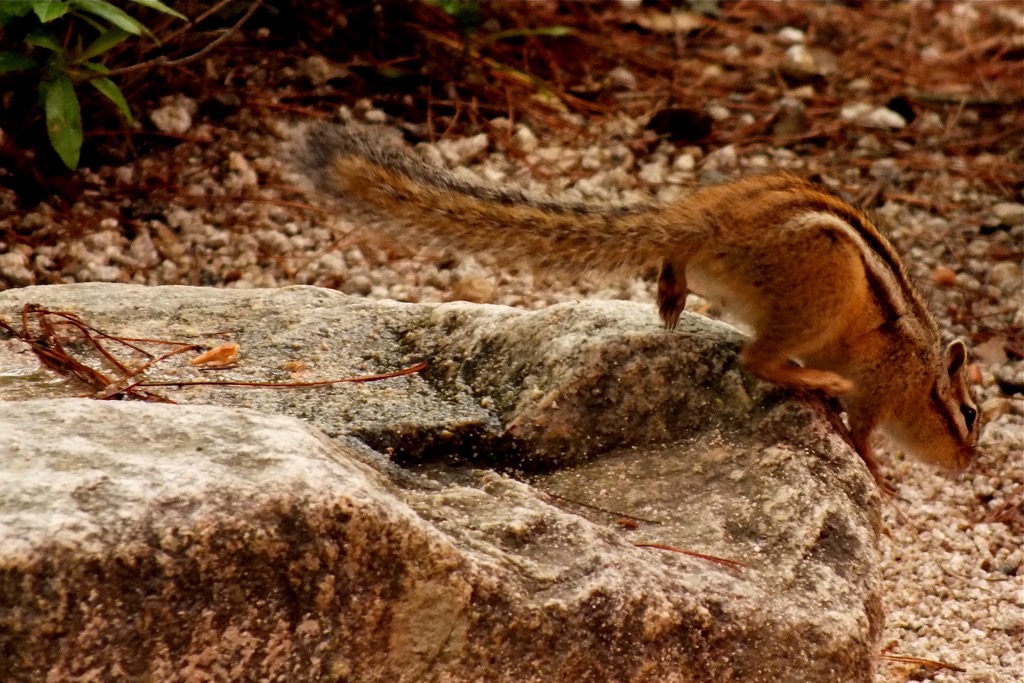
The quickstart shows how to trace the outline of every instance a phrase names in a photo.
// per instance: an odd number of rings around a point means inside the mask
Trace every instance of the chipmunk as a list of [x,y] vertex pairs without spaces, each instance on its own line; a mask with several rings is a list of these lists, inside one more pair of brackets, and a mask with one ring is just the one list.
[[398,240],[450,245],[563,272],[638,270],[661,261],[656,304],[666,328],[675,328],[689,289],[719,304],[753,331],[740,356],[747,369],[761,379],[801,390],[819,390],[838,399],[847,414],[850,440],[878,483],[887,489],[872,451],[871,434],[878,429],[916,458],[954,470],[964,469],[973,459],[980,428],[977,408],[966,372],[967,348],[959,339],[943,349],[936,324],[890,243],[861,211],[809,181],[781,172],[701,188],[678,202],[596,203],[551,198],[462,177],[403,150],[388,128],[324,124],[308,130],[291,154],[302,171],[355,218],[371,220]]

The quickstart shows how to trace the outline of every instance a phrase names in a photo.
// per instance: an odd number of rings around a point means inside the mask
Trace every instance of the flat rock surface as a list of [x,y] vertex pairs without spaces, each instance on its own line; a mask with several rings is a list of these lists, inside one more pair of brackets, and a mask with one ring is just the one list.
[[[4,341],[0,418],[2,449],[0,548],[4,668],[24,680],[104,678],[211,681],[223,673],[233,680],[470,681],[870,681],[882,621],[877,564],[878,499],[870,479],[820,403],[794,399],[746,377],[734,363],[738,339],[728,327],[691,316],[675,335],[658,329],[652,310],[619,301],[560,306],[536,313],[461,304],[433,306],[367,302],[312,288],[242,291],[85,285],[0,292],[0,314],[13,321],[26,302],[72,312],[108,334],[214,343],[231,337],[243,350],[237,367],[213,373],[188,366],[184,355],[150,369],[150,380],[233,379],[288,380],[300,361],[304,381],[386,372],[427,360],[423,373],[375,382],[300,389],[237,387],[152,388],[186,406],[66,399],[84,389],[31,365],[20,342]],[[744,562],[743,570],[637,543],[670,546]],[[519,481],[488,468],[521,473]]]
[[[424,372],[395,380],[293,389],[244,386],[161,387],[152,390],[177,402],[233,405],[304,418],[332,436],[348,433],[408,462],[461,452],[461,458],[508,466],[500,456],[514,453],[518,467],[573,463],[616,447],[680,440],[713,428],[736,434],[769,436],[778,424],[805,427],[813,412],[820,428],[833,418],[813,399],[801,411],[779,410],[784,393],[741,372],[736,355],[742,340],[732,327],[694,315],[684,315],[676,333],[661,330],[650,307],[617,300],[556,305],[538,312],[463,303],[423,305],[368,301],[309,286],[274,290],[219,290],[173,286],[155,287],[94,284],[30,287],[0,293],[0,314],[18,322],[26,304],[39,304],[50,310],[74,312],[103,331],[125,337],[190,342],[208,348],[229,340],[240,344],[240,360],[232,369],[210,372],[190,366],[185,355],[160,363],[147,374],[150,381],[311,382],[388,373],[426,361]],[[81,396],[81,384],[56,382],[50,373],[37,373],[39,363],[29,363],[0,387],[0,398]],[[72,339],[67,348],[116,380],[117,376],[93,348]],[[24,346],[14,343],[6,348],[9,355],[25,358]],[[790,439],[805,431],[790,429]],[[135,355],[134,366],[147,359]]]

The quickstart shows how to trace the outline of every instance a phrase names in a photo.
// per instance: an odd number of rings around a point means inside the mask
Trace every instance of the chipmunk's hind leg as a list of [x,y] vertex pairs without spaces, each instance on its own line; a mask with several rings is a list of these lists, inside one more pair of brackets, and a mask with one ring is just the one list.
[[772,305],[754,325],[754,335],[742,351],[741,360],[751,372],[762,379],[802,390],[821,390],[831,396],[840,396],[853,390],[853,383],[831,369],[827,363],[824,369],[816,362],[807,363],[810,367],[800,364],[797,360],[820,359],[821,355],[835,343],[835,320],[841,318],[844,298],[841,294],[833,298],[825,294],[808,297],[803,300],[792,297],[788,299],[778,296],[768,298]]
[[799,389],[810,390],[821,390],[831,396],[839,396],[851,391],[854,383],[831,371],[803,367],[791,360],[793,356],[792,349],[778,340],[770,338],[759,337],[748,343],[741,354],[741,360],[750,372],[764,380]]
[[852,391],[854,384],[837,371],[847,363],[841,343],[851,324],[871,312],[864,299],[868,289],[858,248],[847,239],[843,230],[808,222],[782,233],[779,245],[772,249],[764,249],[739,260],[739,268],[747,267],[743,281],[751,283],[752,289],[744,292],[744,298],[758,303],[749,323],[753,329],[752,339],[742,353],[742,360],[752,373],[766,380],[800,389],[821,390],[831,396],[840,396]]
[[680,316],[685,307],[687,292],[687,286],[685,268],[685,263],[665,260],[659,274],[657,292],[657,304],[660,316],[666,329],[673,330],[676,326]]

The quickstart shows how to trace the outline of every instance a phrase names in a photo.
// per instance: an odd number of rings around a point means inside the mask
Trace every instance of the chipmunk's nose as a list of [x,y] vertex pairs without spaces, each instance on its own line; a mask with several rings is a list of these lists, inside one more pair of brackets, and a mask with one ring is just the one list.
[[957,455],[957,467],[958,471],[964,471],[968,469],[973,465],[977,458],[977,453],[973,443],[972,446],[961,450]]

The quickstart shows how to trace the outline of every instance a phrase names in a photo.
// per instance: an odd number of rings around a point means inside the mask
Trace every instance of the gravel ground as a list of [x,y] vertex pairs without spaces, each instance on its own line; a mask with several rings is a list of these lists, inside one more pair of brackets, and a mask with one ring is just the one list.
[[[651,196],[672,200],[695,185],[771,168],[815,174],[837,190],[858,197],[873,187],[904,188],[942,198],[947,208],[941,215],[901,201],[887,201],[874,213],[908,262],[948,335],[986,341],[975,349],[974,368],[987,425],[981,439],[982,458],[973,472],[952,478],[883,450],[886,469],[900,496],[886,505],[883,543],[888,622],[882,645],[886,654],[941,661],[956,668],[939,668],[881,661],[879,681],[1009,682],[1024,680],[1024,512],[1021,505],[1024,486],[1024,363],[1006,352],[1024,325],[1024,279],[1019,261],[1024,232],[1022,197],[996,194],[939,170],[906,172],[879,155],[868,128],[859,147],[872,162],[839,177],[784,149],[748,154],[728,146],[705,155],[700,149],[663,145],[639,159],[630,142],[643,132],[637,121],[610,120],[574,147],[540,141],[530,129],[498,119],[489,133],[439,143],[425,152],[464,172],[593,200]],[[502,267],[499,256],[478,261],[457,253],[412,253],[400,245],[383,243],[331,213],[282,167],[276,145],[291,125],[283,120],[222,128],[193,120],[195,103],[177,96],[164,102],[164,125],[177,125],[192,141],[155,152],[132,165],[81,172],[86,189],[72,208],[58,213],[44,204],[29,213],[16,211],[12,196],[0,194],[0,289],[41,283],[97,281],[237,287],[324,286],[365,297],[429,303],[457,299],[532,308],[588,297],[653,301],[653,271],[631,280],[562,282],[541,274]],[[346,114],[372,123],[388,118],[365,101]],[[935,168],[962,162],[940,159]],[[690,309],[703,310],[700,300],[692,300]],[[935,125],[923,116],[914,125]],[[502,149],[509,140],[513,155]]]

